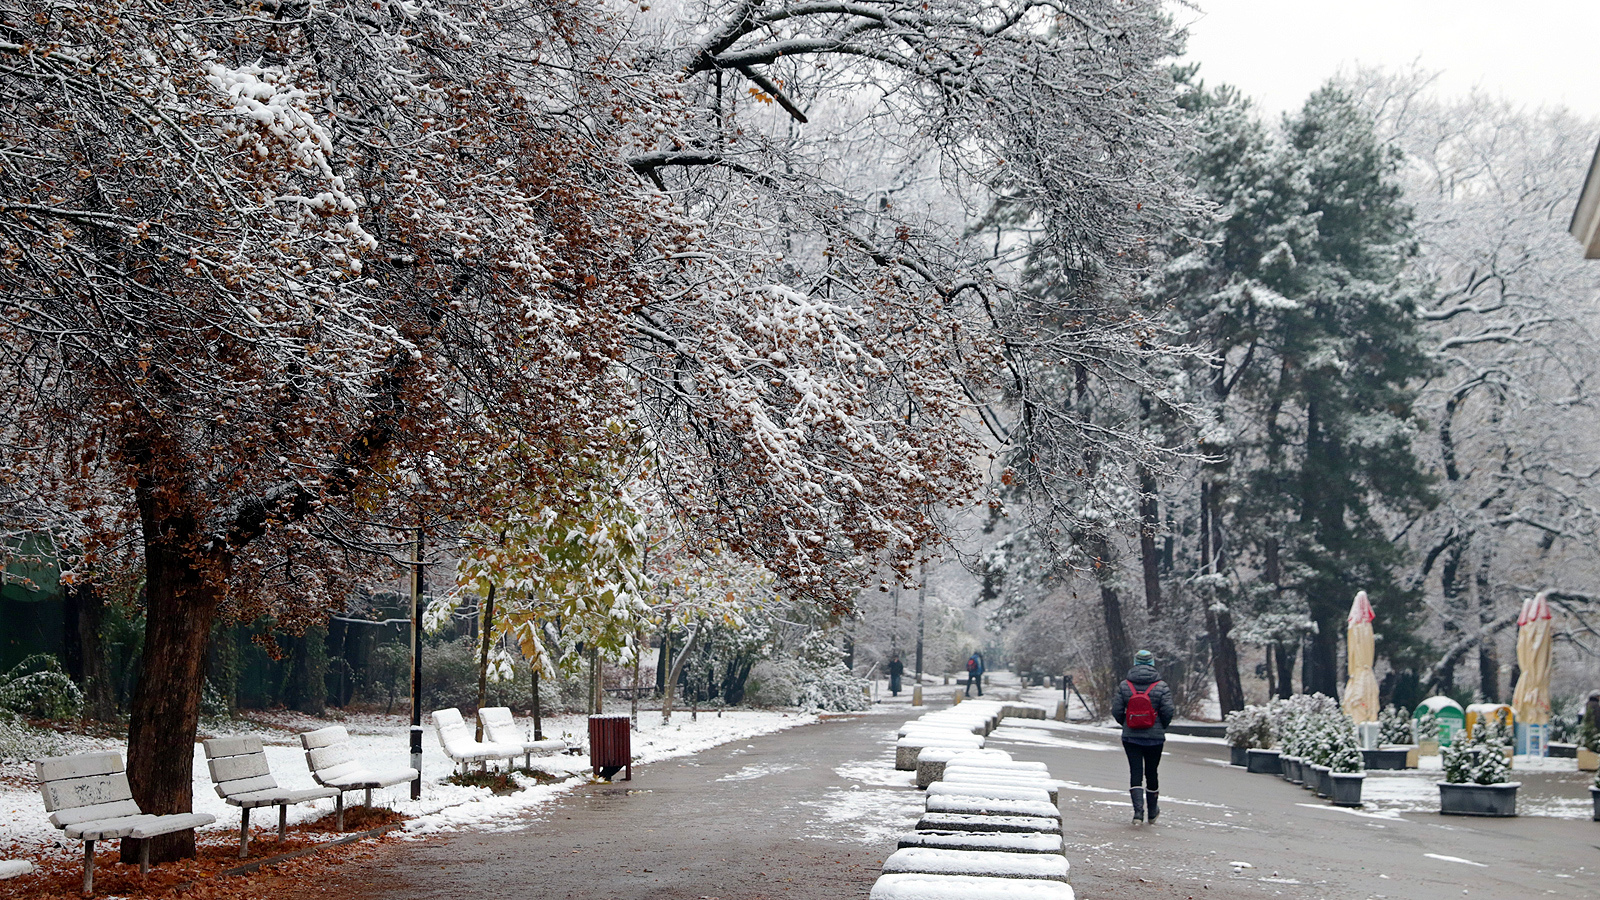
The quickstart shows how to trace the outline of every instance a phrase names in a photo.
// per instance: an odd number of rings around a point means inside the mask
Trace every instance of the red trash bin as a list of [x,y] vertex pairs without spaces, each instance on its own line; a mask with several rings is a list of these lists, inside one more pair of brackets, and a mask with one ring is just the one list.
[[631,781],[631,717],[625,714],[619,715],[592,715],[588,720],[591,765],[595,776],[609,780],[620,770],[626,770],[625,780]]

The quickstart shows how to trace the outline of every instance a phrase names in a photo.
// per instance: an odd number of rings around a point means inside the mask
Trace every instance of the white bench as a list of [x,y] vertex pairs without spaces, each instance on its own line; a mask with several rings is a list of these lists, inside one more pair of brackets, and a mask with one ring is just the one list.
[[247,857],[249,841],[249,817],[251,809],[266,806],[279,806],[278,840],[284,840],[286,829],[287,804],[334,798],[337,812],[342,812],[342,794],[337,788],[325,787],[302,789],[280,788],[271,773],[261,741],[258,737],[212,738],[203,742],[209,769],[217,794],[229,804],[241,809],[239,857]]
[[950,849],[921,847],[899,849],[885,861],[883,874],[906,873],[1030,879],[1068,882],[1070,867],[1065,856],[1058,854],[1023,853],[989,850]]
[[460,767],[461,772],[466,773],[469,763],[477,763],[485,769],[489,760],[507,760],[508,769],[516,756],[523,754],[522,741],[503,743],[476,740],[472,729],[468,727],[459,711],[453,708],[434,711],[430,714],[440,744],[445,753]]
[[524,768],[530,767],[532,754],[551,755],[562,753],[567,749],[565,742],[559,739],[547,739],[539,740],[527,739],[525,734],[516,724],[511,710],[507,707],[479,708],[478,718],[482,725],[485,739],[496,744],[520,745],[524,756]]
[[336,725],[299,735],[306,754],[307,763],[313,778],[320,784],[339,791],[337,829],[343,832],[344,822],[342,795],[344,791],[365,790],[364,806],[371,807],[372,790],[419,779],[420,773],[411,767],[378,769],[368,768],[358,761],[345,728]]
[[35,764],[42,797],[52,825],[64,831],[67,837],[84,841],[84,894],[92,893],[93,887],[94,845],[96,841],[129,838],[140,839],[140,871],[143,875],[149,871],[149,838],[192,829],[215,822],[215,817],[207,814],[185,813],[166,815],[144,814],[134,801],[120,753],[102,752],[38,760]]

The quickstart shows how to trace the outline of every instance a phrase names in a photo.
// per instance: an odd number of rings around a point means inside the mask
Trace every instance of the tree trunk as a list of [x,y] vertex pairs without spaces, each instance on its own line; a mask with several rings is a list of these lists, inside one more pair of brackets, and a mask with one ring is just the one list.
[[1286,642],[1278,642],[1273,645],[1273,651],[1276,657],[1278,674],[1278,689],[1277,696],[1283,699],[1287,699],[1294,694],[1293,675],[1295,658],[1297,654],[1297,649],[1293,644]]
[[[1483,639],[1479,646],[1478,658],[1480,689],[1483,699],[1488,702],[1499,702],[1501,696],[1499,676],[1498,646],[1496,640],[1491,636]],[[1474,581],[1478,599],[1480,628],[1495,621],[1495,594],[1491,580],[1493,553],[1492,546],[1484,549],[1474,576]]]
[[74,583],[66,589],[64,614],[66,669],[84,691],[83,717],[90,720],[113,721],[117,712],[102,637],[105,600],[93,584]]
[[532,712],[534,735],[534,741],[543,740],[542,727],[542,716],[540,692],[540,662],[535,660],[532,672]]
[[313,715],[323,715],[326,705],[326,674],[328,666],[326,647],[326,629],[321,626],[313,626],[300,635],[290,635],[285,638],[289,648],[289,656],[282,694],[286,706],[293,710]]
[[[481,627],[480,656],[478,674],[477,709],[482,710],[487,702],[487,679],[488,659],[494,620],[494,605],[495,585],[490,583],[483,609],[483,622]],[[481,716],[478,716],[475,731],[475,741],[483,741],[483,729]]]
[[[1202,591],[1201,601],[1205,604],[1205,622],[1210,639],[1214,681],[1216,685],[1220,712],[1225,717],[1229,712],[1244,708],[1242,685],[1238,665],[1237,648],[1231,636],[1232,620],[1226,605],[1217,601],[1215,586],[1207,586]],[[1202,484],[1201,493],[1200,526],[1201,570],[1204,575],[1218,574],[1219,564],[1215,517],[1215,486],[1208,481]]]
[[[159,815],[192,811],[194,753],[208,640],[226,578],[226,566],[222,561],[197,559],[192,548],[198,541],[194,519],[180,514],[163,514],[146,481],[138,489],[144,537],[146,572],[146,630],[140,677],[132,698],[128,743],[127,772],[133,796],[143,813]],[[195,856],[194,832],[184,831],[151,839],[150,862],[163,862]],[[138,863],[141,841],[126,838],[120,842],[123,863]]]
[[676,660],[671,663],[671,669],[666,679],[666,686],[662,698],[662,709],[663,723],[669,723],[672,711],[674,692],[684,666],[698,639],[703,623],[698,623],[684,647],[677,655]]
[[1120,601],[1115,585],[1115,572],[1110,556],[1111,552],[1109,542],[1103,533],[1094,533],[1087,542],[1088,550],[1093,556],[1094,573],[1099,583],[1103,617],[1113,669],[1116,673],[1126,672],[1131,666],[1133,652],[1124,623]]
[[1160,574],[1160,556],[1157,546],[1156,538],[1160,527],[1158,500],[1156,496],[1157,484],[1154,476],[1145,466],[1141,465],[1137,468],[1140,491],[1140,559],[1142,568],[1147,615],[1152,623],[1159,619],[1162,602]]
[[1311,637],[1310,645],[1307,650],[1307,676],[1304,690],[1308,693],[1320,693],[1336,699],[1340,690],[1337,679],[1338,634],[1345,619],[1337,617],[1317,621],[1318,629]]

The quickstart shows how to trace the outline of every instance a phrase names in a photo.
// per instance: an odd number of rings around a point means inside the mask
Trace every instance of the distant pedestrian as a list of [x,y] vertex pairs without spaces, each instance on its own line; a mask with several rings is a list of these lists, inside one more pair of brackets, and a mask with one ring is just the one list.
[[1130,775],[1130,792],[1133,808],[1133,823],[1155,822],[1159,815],[1159,789],[1158,768],[1165,742],[1165,729],[1176,714],[1171,691],[1154,667],[1153,653],[1141,649],[1135,656],[1135,665],[1129,670],[1114,699],[1112,712],[1115,719],[1122,727],[1122,743],[1129,763]]
[[966,696],[970,697],[974,686],[978,688],[978,697],[983,695],[982,683],[983,665],[981,653],[976,652],[969,657],[967,664],[968,677],[966,687]]
[[898,654],[893,654],[888,666],[889,686],[892,696],[897,696],[902,688],[902,678],[904,667]]

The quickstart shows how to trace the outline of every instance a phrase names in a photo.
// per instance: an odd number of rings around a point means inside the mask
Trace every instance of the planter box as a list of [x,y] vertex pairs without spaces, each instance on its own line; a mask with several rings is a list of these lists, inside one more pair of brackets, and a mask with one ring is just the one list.
[[1600,768],[1600,755],[1583,747],[1577,747],[1575,753],[1577,761],[1578,769],[1582,771],[1595,771]]
[[1364,779],[1364,773],[1329,773],[1328,777],[1330,785],[1329,798],[1334,805],[1344,807],[1358,807],[1362,806],[1361,795]]
[[1312,765],[1315,776],[1315,790],[1318,797],[1325,798],[1329,797],[1331,792],[1331,770],[1328,766]]
[[1593,814],[1593,819],[1600,822],[1600,789],[1592,786],[1589,788],[1594,809]]
[[1230,764],[1234,766],[1243,767],[1247,765],[1247,747],[1230,746]]
[[1576,758],[1577,745],[1570,743],[1552,742],[1547,745],[1547,756],[1551,758]]
[[1520,782],[1511,782],[1489,785],[1467,784],[1454,784],[1439,781],[1441,804],[1441,814],[1501,817],[1516,816],[1516,795]]
[[1295,783],[1298,777],[1298,759],[1290,756],[1280,754],[1280,775],[1286,782]]
[[1420,741],[1418,744],[1418,752],[1420,756],[1437,756],[1440,752],[1440,743],[1436,740],[1430,741]]
[[1281,774],[1280,750],[1251,748],[1247,752],[1247,770],[1252,773],[1271,774]]
[[1366,770],[1401,770],[1407,768],[1408,758],[1412,748],[1411,747],[1391,747],[1361,751]]

